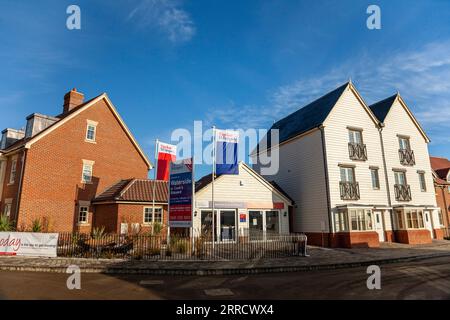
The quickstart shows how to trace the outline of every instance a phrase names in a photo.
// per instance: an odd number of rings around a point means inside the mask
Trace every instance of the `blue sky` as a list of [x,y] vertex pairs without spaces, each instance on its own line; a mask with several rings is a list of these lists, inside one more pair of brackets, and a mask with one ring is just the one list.
[[[206,128],[213,124],[222,128],[267,128],[272,123],[351,78],[367,102],[371,103],[391,95],[399,90],[431,138],[430,154],[450,157],[450,18],[450,1],[367,1],[357,0],[335,1],[234,1],[187,0],[43,1],[13,1],[5,0],[0,11],[0,68],[0,127],[24,127],[26,115],[35,112],[53,115],[60,113],[64,93],[74,86],[89,98],[106,91],[149,157],[153,157],[153,145],[156,138],[169,142],[172,130],[179,128],[192,129],[194,120],[204,120]],[[67,30],[66,25],[66,9],[71,3],[81,7],[82,30]],[[381,7],[382,30],[366,29],[366,9],[372,3]],[[207,173],[207,168],[201,167],[198,174]]]

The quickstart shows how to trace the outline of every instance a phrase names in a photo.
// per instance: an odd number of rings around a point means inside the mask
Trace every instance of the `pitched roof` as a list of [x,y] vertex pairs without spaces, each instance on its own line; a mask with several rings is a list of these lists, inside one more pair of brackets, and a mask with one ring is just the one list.
[[430,157],[430,160],[431,166],[435,173],[434,179],[437,184],[443,184],[445,185],[450,184],[450,182],[446,180],[448,176],[450,171],[450,162],[448,159],[441,157]]
[[54,117],[59,119],[46,128],[31,137],[27,137],[20,139],[16,141],[1,152],[7,153],[20,148],[24,147],[27,143],[28,142],[33,139],[40,136],[48,131],[55,126],[59,122],[80,109],[86,105],[90,103],[101,96],[102,95],[99,95],[79,105],[72,109],[68,112],[60,114]]
[[153,166],[143,151],[118,113],[116,109],[105,92],[96,97],[89,100],[79,105],[68,112],[55,116],[60,119],[45,129],[41,131],[37,134],[31,137],[22,139],[17,141],[2,152],[7,153],[23,147],[28,148],[33,143],[75,116],[78,113],[83,111],[102,99],[104,99],[106,103],[133,144],[144,161],[147,165],[150,170]]
[[369,106],[369,107],[378,119],[379,121],[384,122],[385,119],[398,94],[396,94],[392,96],[373,104]]
[[[351,82],[348,82],[312,102],[273,124],[269,131],[273,129],[279,129],[279,142],[281,143],[321,125],[322,125],[328,115],[335,105],[342,94]],[[268,133],[267,145],[270,145],[270,134]]]
[[441,157],[430,157],[430,159],[431,165],[433,170],[437,170],[441,169],[450,168],[450,162],[448,159]]
[[387,115],[392,107],[397,98],[401,106],[402,106],[426,141],[427,143],[431,141],[413,114],[399,93],[397,93],[392,96],[373,104],[369,108],[371,109],[372,113],[376,115],[376,116],[380,122],[384,123]]
[[93,203],[114,201],[129,202],[153,202],[153,188],[155,188],[155,202],[162,203],[168,203],[168,182],[160,180],[138,179],[125,179],[117,182],[109,187],[92,201]]

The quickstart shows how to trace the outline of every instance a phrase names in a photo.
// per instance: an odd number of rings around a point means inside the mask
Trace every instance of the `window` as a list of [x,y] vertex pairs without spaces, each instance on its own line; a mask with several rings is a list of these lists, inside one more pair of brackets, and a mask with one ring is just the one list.
[[348,231],[348,218],[347,211],[340,211],[335,213],[335,232],[343,232]]
[[444,226],[443,219],[442,211],[440,210],[439,209],[438,214],[439,224],[442,226]]
[[81,206],[79,207],[79,211],[78,222],[80,223],[84,223],[82,224],[88,223],[88,206]]
[[[424,228],[424,218],[423,211],[421,210],[406,210],[406,214],[407,226],[408,229],[419,229]],[[401,229],[404,226],[400,226]]]
[[399,229],[403,229],[404,228],[403,217],[402,211],[397,211],[397,217],[398,227]]
[[354,209],[350,211],[351,227],[352,231],[363,231],[372,230],[372,214],[371,210],[358,209],[358,210]]
[[359,130],[349,129],[348,134],[349,132],[349,142],[353,144],[362,144],[362,132]]
[[12,207],[11,203],[5,203],[4,211],[4,215],[8,217],[11,215],[11,207]]
[[395,178],[395,184],[400,185],[406,185],[406,177],[405,172],[401,171],[396,171],[394,172]]
[[162,223],[162,208],[155,208],[154,221],[153,218],[153,212],[152,207],[145,207],[144,210],[144,224],[150,224],[154,222],[157,223]]
[[380,170],[377,168],[372,168],[370,169],[371,173],[372,187],[374,189],[380,189],[379,175],[378,171]]
[[424,172],[420,172],[418,173],[419,177],[420,187],[422,192],[426,192],[426,187],[425,174]]
[[95,142],[96,138],[96,132],[97,122],[91,121],[92,120],[87,120],[86,139],[86,141],[91,142]]
[[340,170],[341,182],[353,182],[355,181],[354,168],[352,167],[340,167]]
[[410,143],[409,138],[405,137],[398,137],[399,141],[399,148],[402,150],[410,150]]
[[83,160],[82,177],[82,183],[92,183],[93,169],[94,162],[92,161],[87,160]]
[[10,175],[9,182],[10,184],[14,184],[15,182],[16,176],[17,164],[17,160],[16,158],[12,160],[11,165]]

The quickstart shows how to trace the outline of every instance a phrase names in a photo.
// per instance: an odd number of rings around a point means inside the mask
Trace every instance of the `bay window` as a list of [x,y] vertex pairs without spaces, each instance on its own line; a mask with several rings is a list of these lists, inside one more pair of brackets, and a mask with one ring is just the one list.
[[349,209],[347,210],[342,210],[336,213],[335,214],[335,232],[361,231],[369,231],[373,230],[372,210],[368,209]]

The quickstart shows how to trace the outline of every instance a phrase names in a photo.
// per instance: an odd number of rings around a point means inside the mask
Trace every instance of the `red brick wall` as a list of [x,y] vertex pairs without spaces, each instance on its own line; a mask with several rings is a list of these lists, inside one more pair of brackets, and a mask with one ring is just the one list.
[[436,186],[435,188],[437,204],[441,209],[442,214],[443,218],[443,222],[446,228],[450,228],[450,212],[449,208],[450,204],[450,192],[449,192],[447,187],[440,187]]
[[327,247],[343,248],[366,247],[380,247],[378,232],[342,232],[331,234],[327,233],[321,234],[323,233],[305,233],[308,237],[308,244],[313,245],[322,246],[322,244]]
[[395,233],[395,237],[397,242],[408,244],[423,244],[432,243],[431,234],[429,230],[425,230],[421,229],[419,230],[396,230]]
[[[139,223],[143,234],[151,231],[151,226],[143,224],[144,207],[151,207],[151,204],[146,205],[140,204],[122,204],[99,204],[95,205],[94,222],[94,226],[97,227],[105,226],[105,231],[115,233],[120,233],[120,227],[121,223],[128,223],[130,229],[132,223]],[[168,222],[167,205],[163,205],[163,225],[167,226]],[[162,235],[167,232],[167,228],[163,228]],[[161,205],[155,205],[155,207],[159,207]]]
[[94,205],[93,227],[99,227],[97,228],[105,227],[105,232],[110,233],[117,233],[118,209],[118,204],[103,204],[101,205]]
[[435,229],[433,230],[435,239],[439,240],[443,240],[444,238],[444,233],[443,229]]
[[[29,225],[35,218],[46,217],[51,220],[55,231],[72,231],[77,229],[77,200],[84,200],[88,201],[114,183],[123,178],[147,178],[148,169],[146,164],[104,101],[102,100],[81,113],[31,146],[28,152],[26,161],[18,225]],[[91,184],[81,184],[82,166],[82,159],[95,161],[93,168],[93,180]],[[96,144],[85,142],[87,119],[98,122],[96,134]]]
[[[21,176],[22,158],[26,151],[20,151],[19,153],[7,157],[5,174],[3,184],[3,190],[0,200],[1,200],[0,211],[3,215],[5,204],[5,199],[12,199],[12,206],[10,219],[13,221],[17,220],[15,216],[17,200],[18,190],[20,183]],[[15,181],[13,184],[9,185],[12,162],[14,157],[17,157]]]

